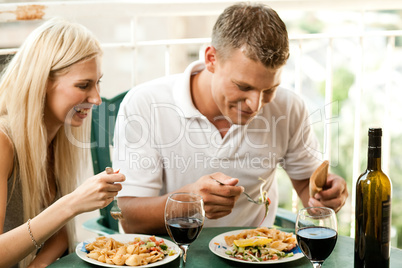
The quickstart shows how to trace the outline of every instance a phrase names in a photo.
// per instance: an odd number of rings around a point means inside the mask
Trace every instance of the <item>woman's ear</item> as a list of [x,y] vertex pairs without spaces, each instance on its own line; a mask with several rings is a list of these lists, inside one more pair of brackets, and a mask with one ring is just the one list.
[[49,77],[46,84],[46,94],[50,92],[55,86],[55,81],[50,79]]
[[212,46],[208,46],[205,51],[205,60],[206,68],[209,72],[214,73],[215,71],[216,66],[217,62],[216,53],[216,49]]

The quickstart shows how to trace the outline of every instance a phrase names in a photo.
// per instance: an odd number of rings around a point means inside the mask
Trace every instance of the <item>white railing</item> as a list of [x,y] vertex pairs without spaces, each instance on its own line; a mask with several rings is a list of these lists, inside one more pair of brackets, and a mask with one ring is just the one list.
[[[227,6],[231,5],[235,1],[191,1],[187,0],[177,1],[79,1],[0,4],[0,47],[4,25],[28,19],[47,19],[57,16],[61,16],[81,22],[87,22],[91,20],[101,21],[105,19],[114,19],[125,20],[130,28],[130,34],[129,41],[112,41],[102,42],[102,46],[106,51],[116,49],[128,51],[131,58],[131,80],[129,85],[120,87],[122,91],[139,83],[138,50],[143,47],[164,47],[164,57],[162,63],[157,63],[164,66],[164,74],[170,74],[172,63],[170,49],[175,46],[184,45],[195,45],[199,47],[199,54],[202,58],[202,47],[210,41],[209,37],[201,38],[181,38],[150,40],[139,40],[138,35],[138,29],[145,26],[139,25],[138,20],[145,17],[173,17],[216,16]],[[356,60],[354,94],[356,99],[354,115],[354,137],[353,160],[353,186],[360,172],[361,157],[360,153],[361,147],[361,115],[363,84],[365,72],[364,67],[364,48],[365,40],[374,37],[387,39],[386,67],[384,80],[386,85],[384,93],[388,101],[384,103],[385,114],[384,118],[383,159],[383,169],[388,174],[390,162],[390,136],[389,129],[391,125],[389,118],[390,112],[388,102],[391,101],[389,80],[394,68],[392,63],[395,56],[395,41],[396,37],[402,36],[402,30],[382,31],[367,31],[364,26],[364,13],[373,10],[402,10],[402,0],[337,0],[312,0],[308,1],[279,0],[275,1],[257,1],[266,3],[278,11],[277,13],[293,11],[353,11],[359,14],[357,31],[339,34],[335,33],[306,34],[298,35],[290,34],[291,48],[291,56],[294,61],[294,65],[286,68],[293,68],[295,92],[303,94],[303,60],[305,43],[312,40],[324,40],[328,41],[325,70],[325,105],[325,118],[332,119],[332,105],[333,73],[334,50],[333,45],[334,40],[358,38]],[[325,126],[324,150],[323,158],[331,160],[331,132],[332,124],[328,122]],[[0,55],[16,53],[18,47],[0,49]],[[350,200],[354,200],[355,194],[353,188]],[[106,62],[104,66],[111,66],[114,64]],[[351,215],[355,214],[351,204]],[[117,93],[114,91],[105,93],[110,94]],[[103,26],[96,24],[93,28]]]

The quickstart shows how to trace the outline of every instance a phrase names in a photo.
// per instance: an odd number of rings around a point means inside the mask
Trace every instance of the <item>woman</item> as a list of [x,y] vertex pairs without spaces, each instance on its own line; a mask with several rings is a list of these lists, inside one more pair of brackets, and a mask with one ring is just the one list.
[[125,180],[125,175],[101,173],[88,179],[74,191],[75,185],[80,173],[84,150],[83,146],[77,146],[77,140],[82,144],[88,141],[90,121],[88,117],[92,105],[100,105],[99,84],[102,75],[100,60],[102,53],[99,43],[91,33],[82,26],[59,19],[52,19],[35,30],[27,39],[13,58],[3,74],[0,83],[0,258],[0,267],[16,266],[19,262],[21,267],[45,267],[61,256],[68,248],[72,249],[74,242],[73,219],[77,214],[105,207],[110,203],[121,188],[120,182]]

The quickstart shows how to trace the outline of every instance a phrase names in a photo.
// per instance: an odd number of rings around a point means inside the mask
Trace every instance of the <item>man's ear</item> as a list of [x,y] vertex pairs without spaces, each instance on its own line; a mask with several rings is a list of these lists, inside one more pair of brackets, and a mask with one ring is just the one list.
[[213,73],[215,72],[216,64],[217,66],[216,49],[212,46],[208,46],[205,51],[205,60],[206,68],[209,72]]

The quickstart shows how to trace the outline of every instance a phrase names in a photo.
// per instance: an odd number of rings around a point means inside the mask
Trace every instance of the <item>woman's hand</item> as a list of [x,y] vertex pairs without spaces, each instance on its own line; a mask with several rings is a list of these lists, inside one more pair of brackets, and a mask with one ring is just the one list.
[[86,180],[85,182],[69,195],[71,198],[72,209],[78,214],[106,207],[110,203],[114,200],[113,199],[122,188],[122,186],[119,182],[125,181],[125,175],[118,173],[107,174],[106,172],[102,172]]

